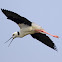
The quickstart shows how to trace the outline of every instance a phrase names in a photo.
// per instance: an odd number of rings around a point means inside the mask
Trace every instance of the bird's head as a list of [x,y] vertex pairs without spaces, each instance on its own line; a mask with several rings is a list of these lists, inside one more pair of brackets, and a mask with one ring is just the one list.
[[13,40],[14,39],[18,37],[19,37],[20,33],[18,32],[14,32],[12,35],[12,36],[9,40],[4,43],[6,43],[11,39],[12,39],[9,45],[7,46],[11,46],[10,45]]
[[19,37],[19,32],[14,32],[12,35],[12,37],[13,39],[17,37]]

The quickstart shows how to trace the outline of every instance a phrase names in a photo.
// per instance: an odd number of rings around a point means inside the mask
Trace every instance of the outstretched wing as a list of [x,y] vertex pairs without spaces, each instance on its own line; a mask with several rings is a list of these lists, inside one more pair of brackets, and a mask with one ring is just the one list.
[[35,38],[46,45],[57,51],[56,47],[52,40],[47,36],[45,35],[47,34],[38,33],[34,33],[36,34],[31,34],[32,37]]
[[24,27],[26,25],[31,26],[31,23],[33,22],[31,22],[27,19],[26,18],[19,15],[11,11],[6,10],[2,9],[1,9],[4,14],[6,15],[7,19],[9,19],[13,21],[19,25],[19,27],[21,27],[21,23]]

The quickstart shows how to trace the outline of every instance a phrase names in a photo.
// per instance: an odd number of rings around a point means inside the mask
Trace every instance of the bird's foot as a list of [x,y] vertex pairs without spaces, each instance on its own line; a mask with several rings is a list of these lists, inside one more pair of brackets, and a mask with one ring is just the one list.
[[59,38],[59,36],[55,35],[53,35],[49,33],[44,30],[38,29],[34,30],[40,33],[42,32],[46,34],[50,35],[56,38]]
[[52,36],[58,38],[60,37],[56,35],[55,35]]

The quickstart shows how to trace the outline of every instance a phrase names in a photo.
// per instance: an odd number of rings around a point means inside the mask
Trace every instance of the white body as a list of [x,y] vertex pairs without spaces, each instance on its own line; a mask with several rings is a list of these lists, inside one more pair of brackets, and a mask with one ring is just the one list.
[[38,24],[32,23],[32,26],[30,26],[23,24],[18,24],[21,30],[20,29],[20,33],[19,37],[23,37],[29,34],[33,34],[36,33],[35,29],[42,29],[41,26],[36,25]]

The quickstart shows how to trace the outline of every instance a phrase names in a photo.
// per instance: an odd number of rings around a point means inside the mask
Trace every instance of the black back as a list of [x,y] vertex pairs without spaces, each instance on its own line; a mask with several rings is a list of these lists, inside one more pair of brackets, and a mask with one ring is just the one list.
[[7,16],[7,19],[9,19],[17,23],[18,24],[23,24],[21,23],[26,24],[30,26],[31,26],[31,23],[33,22],[31,22],[27,19],[26,18],[19,15],[11,11],[6,10],[2,9],[1,9],[3,13]]
[[35,38],[46,45],[57,51],[56,47],[52,40],[47,36],[45,35],[47,34],[38,33],[34,33],[36,34],[31,34],[32,37]]

